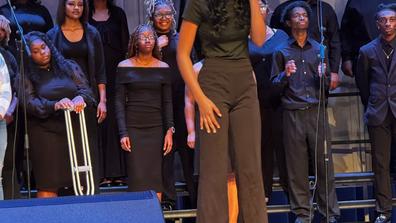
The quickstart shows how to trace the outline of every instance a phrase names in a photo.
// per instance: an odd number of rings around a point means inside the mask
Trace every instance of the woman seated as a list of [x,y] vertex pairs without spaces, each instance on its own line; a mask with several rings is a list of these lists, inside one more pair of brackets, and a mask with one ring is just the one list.
[[[26,106],[29,123],[28,131],[31,147],[31,158],[36,184],[38,190],[37,197],[56,197],[60,188],[72,186],[72,178],[69,158],[67,136],[63,110],[68,109],[72,109],[77,113],[81,112],[85,106],[91,107],[95,106],[96,102],[85,78],[80,68],[75,62],[65,59],[57,50],[50,41],[45,34],[38,32],[32,32],[26,35],[26,40],[31,52],[31,60],[28,67],[27,77],[25,81],[24,89],[26,97]],[[74,112],[72,115],[72,121],[74,125],[78,126],[78,119]],[[80,136],[79,128],[77,126],[74,130],[75,136]],[[81,140],[76,139],[77,148],[81,148],[78,144]]]
[[153,190],[157,192],[158,198],[161,199],[163,189],[162,178],[162,166],[163,156],[168,154],[172,149],[172,136],[174,131],[170,77],[168,65],[160,60],[160,54],[157,44],[157,37],[155,32],[150,25],[139,25],[131,36],[128,49],[128,58],[119,64],[116,80],[117,84],[116,91],[116,116],[118,123],[122,149],[128,152],[127,158],[128,190],[133,191]]

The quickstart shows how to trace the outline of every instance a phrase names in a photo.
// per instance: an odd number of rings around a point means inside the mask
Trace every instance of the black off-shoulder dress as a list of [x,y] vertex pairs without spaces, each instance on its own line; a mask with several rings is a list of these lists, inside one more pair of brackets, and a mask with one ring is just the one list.
[[118,68],[116,79],[116,116],[118,124],[120,138],[129,136],[131,143],[131,151],[127,156],[128,191],[135,191],[152,190],[159,192],[163,192],[162,177],[162,167],[164,136],[167,129],[173,126],[173,118],[171,88],[171,84],[169,78],[169,68]]

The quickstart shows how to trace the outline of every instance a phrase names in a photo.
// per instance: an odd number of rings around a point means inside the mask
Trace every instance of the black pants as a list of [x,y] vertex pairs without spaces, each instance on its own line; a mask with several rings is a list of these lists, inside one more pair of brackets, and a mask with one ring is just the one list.
[[206,95],[221,111],[222,117],[218,119],[221,128],[214,134],[209,134],[205,131],[200,131],[200,141],[201,145],[200,158],[200,177],[199,182],[197,223],[228,223],[227,180],[229,157],[231,159],[236,177],[240,215],[242,222],[249,223],[267,223],[267,217],[261,170],[260,131],[260,117],[256,85],[249,60],[238,60],[206,59],[203,67],[198,78],[201,87]]
[[285,193],[287,193],[287,175],[285,159],[285,153],[283,144],[282,139],[282,108],[275,109],[271,108],[260,108],[261,118],[262,131],[261,136],[262,144],[261,142],[262,159],[262,168],[264,185],[266,197],[271,198],[273,179],[274,169],[276,165],[279,173],[280,183]]
[[376,211],[390,217],[392,213],[392,194],[390,172],[390,167],[391,149],[392,139],[395,140],[396,138],[396,120],[391,111],[389,111],[387,116],[381,125],[377,126],[368,126],[369,134],[371,140],[372,158],[372,164],[374,175],[374,181],[376,204]]
[[[317,153],[315,158],[317,121],[317,107],[313,107],[305,110],[284,110],[283,115],[283,138],[286,156],[289,196],[292,212],[309,223],[310,209],[310,201],[311,197],[308,178],[309,164],[309,156],[311,156],[313,161],[317,161],[317,183],[316,196],[320,213],[325,217],[326,211],[325,169],[324,154],[324,129],[328,132],[327,114],[324,122],[322,111],[319,120],[317,140]],[[333,165],[330,146],[329,151],[328,186],[329,192],[329,216],[337,216],[340,214],[335,190]],[[328,133],[328,140],[330,140],[330,136]]]

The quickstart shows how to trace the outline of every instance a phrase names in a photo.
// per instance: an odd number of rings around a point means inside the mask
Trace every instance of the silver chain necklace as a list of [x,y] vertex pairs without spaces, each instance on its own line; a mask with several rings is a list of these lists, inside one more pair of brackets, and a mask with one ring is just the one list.
[[389,54],[386,53],[384,49],[382,49],[382,50],[388,60],[392,54],[393,54],[394,50],[393,48]]

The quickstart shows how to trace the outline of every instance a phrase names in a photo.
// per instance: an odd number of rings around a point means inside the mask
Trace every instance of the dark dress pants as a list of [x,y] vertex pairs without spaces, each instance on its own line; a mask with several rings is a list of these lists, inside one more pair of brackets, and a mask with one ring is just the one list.
[[392,140],[396,140],[396,120],[391,111],[389,111],[387,116],[381,125],[377,126],[368,126],[369,135],[371,140],[372,158],[372,166],[374,174],[374,183],[376,203],[376,211],[389,217],[392,212],[392,193],[390,171],[389,165],[390,167],[391,150]]
[[[305,222],[309,222],[310,212],[310,204],[311,196],[308,177],[309,177],[309,155],[315,161],[316,156],[317,168],[317,183],[316,196],[320,212],[324,217],[326,214],[326,189],[324,149],[324,124],[326,131],[328,127],[327,114],[324,122],[322,111],[319,120],[319,125],[317,137],[317,146],[316,145],[317,116],[318,112],[317,106],[303,110],[284,110],[283,115],[283,137],[286,156],[286,163],[288,179],[288,185],[290,204],[293,213],[304,220]],[[335,192],[334,175],[333,165],[330,146],[329,151],[328,181],[329,199],[329,216],[338,216],[340,213]],[[328,133],[328,140],[330,140],[330,136]],[[317,153],[314,152],[317,147]]]
[[238,195],[239,211],[241,222],[248,223],[268,223],[261,170],[260,131],[260,117],[256,85],[249,60],[206,59],[203,67],[198,78],[199,83],[205,94],[221,111],[222,117],[217,119],[221,127],[215,134],[200,130],[200,177],[199,182],[197,223],[228,223],[227,182],[228,166],[230,158],[236,177]]

